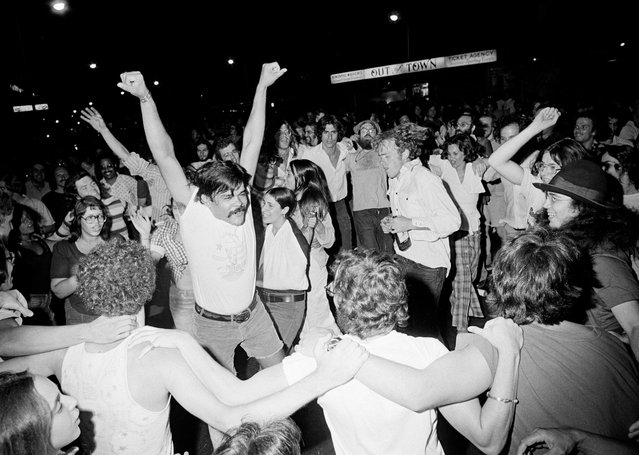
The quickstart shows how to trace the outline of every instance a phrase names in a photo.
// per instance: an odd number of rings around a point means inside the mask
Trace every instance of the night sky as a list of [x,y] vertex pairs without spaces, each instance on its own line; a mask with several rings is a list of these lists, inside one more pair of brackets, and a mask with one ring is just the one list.
[[[310,107],[324,100],[341,96],[329,82],[329,74],[381,65],[497,48],[499,64],[521,64],[538,57],[537,64],[580,71],[577,78],[597,78],[591,69],[605,67],[611,60],[636,61],[638,45],[628,1],[613,0],[593,9],[584,2],[539,1],[526,3],[517,1],[469,2],[386,2],[383,7],[361,2],[301,2],[296,7],[276,5],[272,2],[197,2],[186,0],[175,2],[152,1],[100,2],[89,0],[69,0],[69,11],[62,16],[52,13],[48,0],[23,0],[9,5],[8,36],[8,80],[26,91],[19,95],[9,91],[10,104],[41,102],[49,104],[51,115],[83,107],[90,101],[115,113],[136,106],[121,96],[116,84],[122,71],[142,70],[148,83],[156,79],[161,82],[154,92],[178,111],[185,114],[198,105],[221,106],[250,101],[261,63],[275,60],[290,70],[269,94],[269,99],[307,101]],[[400,12],[401,20],[393,25],[387,16],[393,10]],[[355,81],[346,90],[356,91],[359,87]],[[95,71],[88,68],[90,61],[99,65]],[[232,67],[227,64],[228,57],[236,60]],[[624,40],[628,45],[618,48]],[[22,124],[28,113],[18,123]]]

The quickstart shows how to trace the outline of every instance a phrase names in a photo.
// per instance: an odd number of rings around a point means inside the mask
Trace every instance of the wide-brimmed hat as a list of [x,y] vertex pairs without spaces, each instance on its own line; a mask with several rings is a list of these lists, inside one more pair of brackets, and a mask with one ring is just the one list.
[[542,190],[566,195],[574,199],[597,207],[606,208],[619,208],[621,204],[621,195],[617,194],[619,189],[615,183],[614,178],[605,173],[600,166],[591,161],[583,160],[577,160],[562,167],[560,171],[551,179],[549,183],[533,183],[534,186]]
[[381,134],[381,129],[379,125],[376,121],[372,120],[364,120],[360,122],[353,128],[353,129],[356,134],[360,134],[359,133],[363,125],[368,123],[375,127],[377,134]]

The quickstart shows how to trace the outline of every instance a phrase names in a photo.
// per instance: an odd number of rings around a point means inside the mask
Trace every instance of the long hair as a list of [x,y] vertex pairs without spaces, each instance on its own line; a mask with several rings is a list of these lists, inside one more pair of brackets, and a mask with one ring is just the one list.
[[[577,216],[558,229],[571,235],[584,248],[591,251],[601,248],[607,249],[612,248],[628,252],[634,251],[637,247],[637,243],[639,239],[639,213],[623,206],[611,209],[597,207],[572,199],[573,206],[578,212]],[[547,212],[544,208],[536,217],[539,226],[548,226],[548,219]]]
[[107,208],[102,201],[93,196],[85,196],[77,201],[74,208],[74,218],[72,222],[70,230],[72,234],[70,241],[74,242],[82,235],[81,224],[81,218],[89,208],[94,208],[100,210],[105,219],[105,221],[100,232],[100,237],[104,240],[108,240],[111,236],[111,231],[112,221]]
[[11,372],[1,372],[0,377],[0,436],[0,452],[4,455],[48,455],[57,453],[57,449],[52,446],[50,441],[51,425],[51,409],[46,401],[35,388],[33,376],[26,372],[15,373]]
[[34,228],[34,234],[40,234],[39,222],[41,217],[38,213],[29,207],[19,204],[14,205],[13,217],[11,223],[13,228],[9,234],[8,243],[13,250],[17,249],[17,245],[21,240],[20,227],[22,223],[22,218],[24,214],[32,221]]
[[322,169],[312,161],[304,159],[290,161],[290,167],[295,180],[295,186],[294,191],[298,198],[303,191],[312,186],[324,194],[325,199],[329,202],[332,200],[325,175]]

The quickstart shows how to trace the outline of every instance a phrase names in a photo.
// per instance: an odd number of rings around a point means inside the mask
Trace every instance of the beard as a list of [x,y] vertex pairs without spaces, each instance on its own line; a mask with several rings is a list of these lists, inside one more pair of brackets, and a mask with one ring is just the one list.
[[368,136],[360,137],[358,141],[359,144],[363,149],[370,150],[372,149],[372,137]]

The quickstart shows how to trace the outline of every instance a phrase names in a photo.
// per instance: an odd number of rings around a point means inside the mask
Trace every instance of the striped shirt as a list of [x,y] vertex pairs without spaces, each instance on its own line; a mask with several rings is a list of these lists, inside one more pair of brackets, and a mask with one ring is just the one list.
[[152,206],[152,219],[157,223],[166,212],[166,208],[171,206],[171,195],[161,174],[158,166],[142,158],[136,153],[130,153],[129,157],[124,161],[124,165],[128,168],[131,174],[140,176],[145,180],[148,185],[151,196]]

